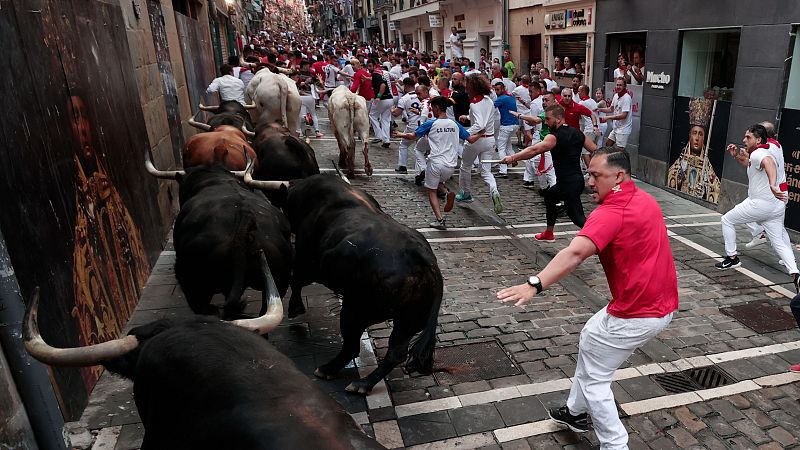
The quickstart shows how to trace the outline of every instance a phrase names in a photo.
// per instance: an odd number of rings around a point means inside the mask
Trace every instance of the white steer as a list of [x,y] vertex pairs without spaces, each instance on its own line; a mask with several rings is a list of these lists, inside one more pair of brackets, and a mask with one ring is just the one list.
[[340,152],[339,167],[347,167],[347,176],[354,177],[354,160],[356,136],[363,142],[363,152],[365,161],[364,172],[371,177],[373,170],[368,158],[368,147],[369,121],[367,104],[364,98],[352,92],[345,86],[339,86],[331,93],[328,104],[328,108],[330,124],[336,138]]
[[301,106],[301,99],[295,82],[283,74],[276,74],[266,69],[262,69],[256,73],[248,85],[247,94],[254,104],[249,106],[255,109],[254,121],[258,129],[273,123],[277,123],[287,128],[293,133],[299,129],[299,117]]

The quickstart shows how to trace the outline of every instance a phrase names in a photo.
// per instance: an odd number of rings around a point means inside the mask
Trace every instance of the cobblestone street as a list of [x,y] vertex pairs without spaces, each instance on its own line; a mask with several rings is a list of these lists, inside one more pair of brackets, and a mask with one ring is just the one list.
[[[522,282],[565,247],[578,228],[560,215],[554,242],[536,242],[532,235],[544,229],[545,204],[536,191],[522,188],[522,167],[511,169],[509,178],[497,180],[506,211],[496,216],[486,186],[473,174],[474,204],[458,205],[447,215],[448,231],[426,228],[433,218],[423,187],[415,186],[413,174],[396,175],[397,144],[394,140],[388,150],[371,144],[369,156],[376,173],[370,178],[358,174],[351,182],[374,196],[390,216],[424,234],[436,253],[445,282],[445,297],[440,311],[435,373],[427,376],[409,376],[399,367],[366,398],[345,394],[344,387],[360,373],[368,373],[386,350],[391,323],[372,327],[363,338],[361,356],[335,381],[314,379],[313,370],[339,351],[338,298],[322,286],[312,285],[303,291],[309,312],[303,316],[287,320],[268,338],[360,422],[365,431],[388,448],[585,449],[599,447],[594,433],[579,434],[561,430],[547,415],[547,408],[563,405],[574,374],[579,335],[584,323],[608,301],[610,295],[599,259],[593,256],[568,277],[524,307],[505,306],[494,298],[499,288]],[[795,292],[769,244],[746,250],[749,234],[739,229],[741,268],[718,272],[713,266],[723,252],[719,214],[665,190],[636,182],[659,201],[668,227],[678,278],[681,307],[668,328],[633,355],[617,373],[613,388],[620,412],[630,433],[630,449],[800,449],[800,375],[787,372],[788,365],[800,363],[800,335],[792,321],[780,328],[781,314],[789,315],[788,301]],[[143,431],[133,403],[130,383],[106,372],[95,390],[80,423],[72,424],[73,439],[99,432],[93,449],[138,449]],[[168,242],[128,328],[159,318],[191,314],[173,275],[174,251]],[[735,318],[726,308],[751,302],[775,307],[773,331],[758,332]],[[663,382],[701,368],[716,368],[726,383],[718,387],[692,385],[678,393]],[[331,168],[339,153],[329,127],[324,127],[325,138],[311,140],[321,167]],[[252,310],[259,309],[260,293],[247,291]],[[586,213],[595,208],[588,195],[583,196]],[[452,191],[458,188],[456,176],[448,184]],[[363,157],[358,154],[355,164],[363,169]]]

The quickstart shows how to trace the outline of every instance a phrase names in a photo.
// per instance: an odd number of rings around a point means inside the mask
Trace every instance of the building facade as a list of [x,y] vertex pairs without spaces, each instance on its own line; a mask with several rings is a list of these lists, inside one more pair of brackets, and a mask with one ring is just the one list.
[[760,2],[756,12],[749,5],[736,1],[700,2],[677,0],[666,9],[650,3],[633,3],[622,0],[607,0],[596,13],[596,38],[594,42],[593,81],[598,86],[612,82],[619,55],[644,64],[641,109],[641,134],[636,164],[638,176],[652,184],[664,186],[707,206],[725,212],[747,196],[747,176],[744,168],[735,162],[725,150],[727,143],[741,143],[745,129],[751,124],[766,120],[776,122],[783,147],[790,190],[790,201],[787,213],[787,227],[800,229],[800,111],[800,63],[792,56],[800,54],[795,38],[800,20],[800,4],[771,0]]
[[542,1],[532,2],[525,0],[511,0],[509,4],[509,44],[512,58],[518,67],[521,74],[528,74],[531,63],[544,62],[543,53],[544,18],[545,14]]

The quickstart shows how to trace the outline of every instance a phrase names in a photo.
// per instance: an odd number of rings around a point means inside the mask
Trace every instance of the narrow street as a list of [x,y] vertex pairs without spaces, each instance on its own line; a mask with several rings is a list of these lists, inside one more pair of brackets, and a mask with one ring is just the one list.
[[[268,339],[294,360],[298,367],[343,406],[368,433],[388,448],[435,449],[469,448],[536,449],[590,449],[599,445],[594,433],[577,434],[562,430],[547,416],[547,408],[563,405],[574,374],[579,334],[585,322],[609,301],[609,290],[597,257],[587,260],[573,274],[524,307],[505,306],[494,299],[499,288],[522,282],[564,248],[578,229],[560,216],[554,242],[536,242],[531,236],[544,226],[544,203],[536,191],[523,188],[520,168],[512,169],[508,179],[497,179],[506,212],[495,216],[485,185],[476,179],[475,203],[456,206],[448,216],[448,231],[426,228],[432,216],[423,188],[414,185],[413,176],[395,174],[397,143],[393,141],[388,150],[371,144],[369,157],[376,171],[370,179],[360,174],[350,181],[370,193],[393,218],[422,232],[433,247],[445,280],[445,298],[440,312],[435,372],[428,376],[408,376],[399,367],[366,398],[345,393],[344,387],[360,373],[368,373],[386,349],[391,324],[374,325],[362,339],[361,357],[334,382],[314,378],[313,370],[339,350],[338,298],[318,284],[303,290],[309,313],[286,321]],[[740,250],[743,267],[723,272],[713,268],[723,251],[719,214],[657,187],[638,182],[638,186],[655,197],[663,210],[678,273],[680,309],[667,329],[635,353],[616,374],[613,389],[620,413],[630,433],[630,449],[727,448],[790,449],[800,447],[800,376],[785,369],[800,360],[800,338],[787,304],[795,290],[769,245]],[[75,440],[91,431],[99,433],[92,449],[138,449],[143,434],[128,381],[105,372],[96,388],[79,424],[68,424]],[[173,275],[174,252],[169,246],[160,256],[128,328],[166,317],[191,315]],[[329,167],[339,154],[321,107],[324,138],[311,140],[321,167]],[[260,292],[246,292],[254,313],[260,306]],[[583,196],[586,212],[595,208],[588,195]],[[759,307],[736,313],[735,309],[745,304]],[[447,183],[455,190],[457,177]],[[750,236],[741,228],[739,239]],[[360,154],[355,165],[364,166]]]

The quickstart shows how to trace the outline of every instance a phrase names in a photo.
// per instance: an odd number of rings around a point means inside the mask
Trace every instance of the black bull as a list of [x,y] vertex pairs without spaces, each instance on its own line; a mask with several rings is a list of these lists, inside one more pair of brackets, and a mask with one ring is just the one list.
[[[190,307],[196,313],[203,314],[210,313],[209,308],[212,297],[217,293],[225,293],[224,316],[231,317],[241,312],[245,305],[241,299],[245,288],[250,287],[264,291],[260,255],[263,250],[281,296],[285,295],[289,284],[292,255],[289,224],[284,215],[267,201],[261,193],[253,192],[222,166],[189,168],[180,182],[180,195],[181,209],[174,226],[174,243],[176,254],[175,274]],[[265,311],[267,303],[264,297],[261,313]]]
[[[258,159],[258,166],[253,175],[256,180],[275,181],[286,181],[305,178],[320,173],[318,164],[313,148],[305,142],[291,135],[288,129],[274,124],[259,128],[252,144]],[[272,203],[277,206],[282,207],[285,202],[285,191],[266,191],[265,193]]]
[[[110,370],[132,380],[135,403],[145,429],[142,449],[216,450],[221,449],[277,450],[311,448],[342,449],[384,449],[377,442],[363,434],[354,421],[343,409],[296,368],[292,362],[262,337],[243,328],[208,317],[197,317],[183,321],[161,320],[132,329],[127,337],[82,349],[52,349],[41,339],[36,322],[38,294],[27,308],[24,329],[26,346],[33,356],[48,364],[79,366],[102,364]],[[114,347],[112,351],[98,348],[109,344]],[[100,356],[95,350],[106,351]]]
[[204,123],[194,122],[194,118],[190,119],[189,124],[197,128],[207,131],[211,131],[222,125],[229,125],[241,130],[243,126],[248,130],[253,130],[253,124],[248,109],[243,105],[237,101],[222,101],[218,106],[206,106],[200,105],[198,109],[214,114]]
[[[359,353],[361,335],[368,326],[393,318],[393,327],[386,356],[371,374],[347,386],[349,392],[367,393],[408,355],[406,370],[430,373],[432,369],[437,320],[443,294],[443,280],[431,247],[420,233],[399,223],[382,211],[377,201],[365,192],[349,185],[334,176],[317,175],[292,183],[284,209],[296,237],[295,258],[289,314],[290,318],[305,311],[301,297],[301,288],[313,282],[319,282],[343,297],[340,322],[343,343],[340,353],[328,363],[318,368],[316,374],[321,377],[331,378]],[[421,330],[421,335],[408,351],[411,338]]]

